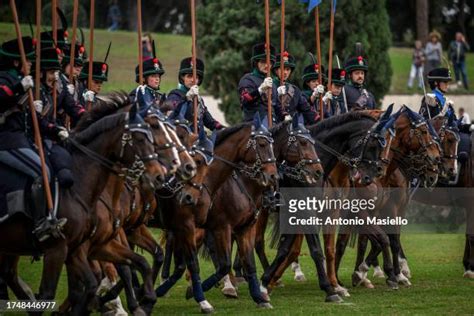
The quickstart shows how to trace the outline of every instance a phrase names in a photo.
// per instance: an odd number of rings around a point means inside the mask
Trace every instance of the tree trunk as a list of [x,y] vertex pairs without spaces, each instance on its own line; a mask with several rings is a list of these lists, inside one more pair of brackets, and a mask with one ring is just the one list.
[[459,9],[460,11],[458,15],[458,22],[460,30],[465,36],[466,33],[466,23],[465,25],[466,19],[465,9],[466,5],[466,0],[460,0],[458,6],[459,4]]
[[416,27],[417,39],[422,41],[424,44],[428,39],[429,26],[428,5],[428,0],[416,0]]

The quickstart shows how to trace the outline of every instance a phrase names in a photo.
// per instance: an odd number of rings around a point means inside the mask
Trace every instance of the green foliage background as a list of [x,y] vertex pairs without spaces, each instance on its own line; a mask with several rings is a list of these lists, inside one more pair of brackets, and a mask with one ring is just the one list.
[[[255,43],[264,41],[265,33],[264,3],[258,4],[254,1],[244,0],[203,0],[198,9],[198,32],[199,45],[206,63],[206,76],[214,80],[205,82],[206,91],[222,100],[220,107],[226,114],[227,121],[233,123],[241,120],[241,113],[237,91],[238,80],[247,72],[251,70],[250,59],[252,47]],[[385,0],[338,0],[335,18],[335,30],[334,53],[339,55],[342,64],[345,58],[352,54],[355,42],[362,42],[369,63],[368,89],[373,92],[378,101],[389,91],[392,72],[388,52],[391,42],[391,36]],[[300,79],[303,67],[311,61],[307,51],[316,55],[314,11],[308,14],[305,5],[295,1],[286,1],[286,26],[288,51],[296,57],[297,68],[292,76],[292,81],[297,84],[302,84]],[[320,18],[323,65],[327,65],[328,51],[330,1],[323,1],[320,7]],[[278,49],[280,44],[280,9],[276,1],[272,0],[270,12],[271,43]],[[332,66],[336,66],[336,60]]]

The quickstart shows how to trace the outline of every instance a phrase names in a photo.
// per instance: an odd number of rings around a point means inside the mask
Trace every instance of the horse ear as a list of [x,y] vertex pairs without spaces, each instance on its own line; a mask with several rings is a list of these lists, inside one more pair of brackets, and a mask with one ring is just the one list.
[[211,137],[210,139],[215,146],[215,144],[217,136],[217,130],[214,130],[212,134],[211,133]]
[[184,103],[179,112],[178,119],[184,119],[185,117],[185,115],[187,111],[188,106],[187,103]]
[[261,125],[261,121],[260,117],[259,112],[255,112],[257,113],[255,114],[253,120],[253,124],[255,129],[259,129]]
[[388,117],[392,114],[394,105],[394,103],[390,104],[387,108],[387,109],[384,114],[384,116],[386,115]]

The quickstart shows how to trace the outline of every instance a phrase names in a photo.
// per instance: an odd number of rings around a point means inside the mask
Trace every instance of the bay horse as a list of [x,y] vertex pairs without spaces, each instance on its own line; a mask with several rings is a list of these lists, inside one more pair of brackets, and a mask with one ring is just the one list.
[[229,178],[235,169],[244,170],[255,173],[262,185],[266,186],[271,185],[276,181],[277,175],[271,139],[267,134],[266,128],[262,124],[258,114],[252,123],[243,123],[218,132],[212,160],[203,157],[207,154],[199,148],[195,148],[195,156],[201,156],[197,162],[198,171],[192,182],[187,182],[176,198],[164,200],[162,215],[164,227],[172,232],[174,237],[173,250],[175,257],[175,270],[172,276],[159,286],[156,291],[158,297],[165,295],[168,291],[183,275],[187,266],[191,276],[194,298],[199,304],[202,312],[208,313],[215,310],[204,297],[203,289],[207,289],[205,282],[201,285],[195,235],[196,227],[205,227],[209,210],[212,205],[215,194],[220,186]]
[[[390,154],[387,158],[388,162],[385,174],[375,181],[375,186],[370,190],[381,197],[377,202],[374,215],[395,218],[397,206],[405,204],[408,199],[408,194],[399,194],[402,190],[394,192],[387,188],[393,187],[408,188],[408,182],[403,179],[403,174],[417,174],[425,185],[434,186],[438,178],[439,168],[441,162],[439,138],[429,123],[418,114],[403,106],[383,128],[391,130],[389,144]],[[399,240],[399,231],[401,227],[397,225],[398,234],[386,233],[384,226],[380,234],[384,236],[383,245],[378,244],[371,239],[375,252],[379,253],[389,243],[392,255],[391,269],[387,273],[388,255],[384,253],[384,272],[388,275],[387,284],[391,289],[398,289],[398,283],[405,283],[404,278],[400,275],[398,258]],[[364,254],[367,241],[370,235],[360,231],[359,236],[357,257],[354,272],[352,276],[352,286],[363,284],[367,287],[373,287],[367,277],[368,266],[364,259]],[[336,274],[350,235],[351,228],[343,227],[338,237],[336,249]]]
[[[255,224],[263,205],[264,192],[267,188],[262,186],[250,176],[237,170],[234,175],[225,182],[216,193],[213,205],[210,210],[206,224],[206,234],[212,241],[210,246],[216,268],[216,272],[203,282],[203,289],[208,290],[214,287],[216,283],[230,272],[231,264],[232,235],[235,239],[238,247],[238,257],[243,266],[248,283],[251,297],[259,305],[268,300],[268,296],[262,296],[256,274],[255,260],[253,255],[255,234]],[[274,151],[279,170],[288,177],[292,177],[300,183],[314,184],[321,176],[323,171],[314,147],[314,141],[309,132],[298,119],[295,115],[292,123],[287,122],[281,123],[270,129],[271,135],[274,140]],[[338,298],[334,291],[324,279],[326,274],[324,270],[318,270],[323,289],[327,294],[328,300],[334,300],[334,295]],[[319,259],[323,260],[322,253]],[[187,296],[191,296],[189,290]]]
[[[331,118],[312,126],[308,127],[316,141],[315,145],[321,158],[325,172],[329,172],[329,180],[333,177],[334,170],[337,170],[338,160],[343,164],[350,163],[350,168],[359,170],[358,177],[366,183],[383,171],[379,161],[384,154],[383,140],[385,136],[378,133],[370,132],[381,115],[381,111],[364,111],[362,112],[355,112]],[[302,241],[305,235],[312,254],[318,250],[319,237],[316,233],[303,235],[287,235],[281,236],[277,255],[271,266],[266,269],[262,278],[262,285],[268,289],[272,289],[287,267],[298,257]],[[324,270],[323,262],[311,254],[318,271]],[[325,232],[326,254],[329,258],[327,242],[330,232]],[[344,294],[337,283],[331,285],[337,292]],[[278,237],[278,223],[274,224],[274,237]],[[329,271],[331,265],[327,265]]]
[[[58,216],[69,219],[63,230],[64,238],[43,243],[39,243],[32,238],[32,222],[16,216],[0,225],[1,229],[0,251],[14,266],[1,272],[10,274],[1,276],[10,287],[9,280],[18,280],[16,265],[18,259],[10,260],[20,255],[35,255],[39,252],[44,253],[43,271],[38,299],[53,300],[64,261],[69,273],[80,275],[85,288],[85,294],[81,299],[81,303],[73,307],[72,314],[81,315],[88,313],[88,302],[94,297],[97,283],[90,269],[85,256],[67,256],[88,239],[94,232],[96,225],[95,205],[106,185],[109,173],[128,175],[136,171],[138,163],[152,178],[163,172],[156,159],[153,143],[147,136],[147,128],[135,126],[136,108],[132,107],[131,112],[114,114],[118,109],[129,104],[128,96],[120,91],[105,98],[98,98],[97,105],[91,112],[85,114],[78,123],[77,130],[69,139],[75,182],[72,188],[60,191],[58,212]],[[24,293],[23,297],[28,297],[28,293]],[[6,264],[2,259],[2,265]]]

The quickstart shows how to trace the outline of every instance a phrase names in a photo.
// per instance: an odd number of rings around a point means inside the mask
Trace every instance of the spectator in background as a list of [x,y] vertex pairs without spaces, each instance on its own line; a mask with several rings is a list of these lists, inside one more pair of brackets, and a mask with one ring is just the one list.
[[458,120],[457,120],[459,131],[465,133],[469,133],[471,128],[471,121],[468,113],[466,113],[464,108],[462,107],[460,107],[458,112],[459,116]]
[[427,60],[425,68],[425,72],[428,73],[432,70],[441,66],[442,53],[442,46],[440,41],[441,37],[438,31],[434,31],[429,34],[430,41],[426,45],[425,50],[426,60]]
[[465,62],[465,58],[466,52],[471,49],[466,41],[464,36],[461,32],[457,32],[455,36],[455,40],[450,43],[449,48],[448,54],[453,64],[455,73],[455,77],[459,87],[461,84],[460,78],[462,74],[462,83],[465,89],[468,90],[468,83]]
[[415,43],[415,48],[413,52],[412,59],[412,64],[409,77],[408,84],[408,88],[412,90],[415,77],[418,82],[418,87],[423,90],[423,71],[425,59],[425,53],[422,46],[422,42],[418,39]]
[[114,31],[118,30],[120,25],[121,19],[121,12],[117,0],[110,1],[110,5],[108,10],[107,19],[111,25],[108,29],[108,31]]

